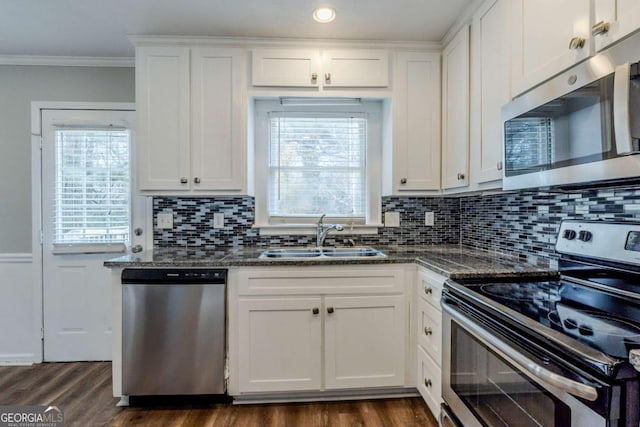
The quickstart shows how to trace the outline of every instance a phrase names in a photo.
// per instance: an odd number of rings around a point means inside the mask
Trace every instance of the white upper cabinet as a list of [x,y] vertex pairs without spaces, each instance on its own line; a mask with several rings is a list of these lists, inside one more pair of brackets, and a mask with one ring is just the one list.
[[444,49],[442,55],[443,67],[442,86],[443,90],[442,97],[442,189],[451,189],[468,185],[469,124],[469,26],[464,26],[448,44]]
[[592,52],[590,10],[590,0],[512,0],[512,7],[512,52],[513,56],[512,73],[512,95],[517,95],[589,57]]
[[243,52],[237,49],[209,48],[194,48],[191,53],[191,81],[192,91],[191,106],[192,128],[191,132],[192,188],[197,191],[223,190],[242,191],[244,184],[245,159],[244,120],[245,102],[242,95],[245,80],[242,76],[242,70],[239,66],[242,62]]
[[190,107],[189,102],[189,48],[181,47],[138,47],[136,51],[136,106],[138,118],[137,155],[138,187],[142,190],[184,190],[189,188],[190,175],[189,122]]
[[141,46],[136,49],[136,92],[139,133],[137,143],[138,188],[142,191],[152,191],[156,194],[177,192],[242,193],[245,187],[245,129],[244,92],[246,85],[243,63],[243,52],[239,49],[206,47],[196,48],[169,46]]
[[375,49],[350,49],[328,50],[321,51],[316,49],[281,49],[266,48],[252,50],[252,86],[309,87],[325,88],[334,87],[387,87],[389,83],[389,54],[387,50]]
[[394,82],[393,114],[392,193],[397,194],[408,191],[440,190],[440,55],[436,53],[410,52],[401,52],[396,55]]
[[591,31],[595,42],[596,50],[600,50],[628,35],[640,29],[640,1],[636,0],[595,0],[595,21]]
[[510,0],[489,0],[483,4],[473,17],[471,39],[471,140],[470,144],[471,172],[471,181],[476,184],[500,180],[502,176],[502,131],[501,108],[510,101],[511,78],[510,57]]

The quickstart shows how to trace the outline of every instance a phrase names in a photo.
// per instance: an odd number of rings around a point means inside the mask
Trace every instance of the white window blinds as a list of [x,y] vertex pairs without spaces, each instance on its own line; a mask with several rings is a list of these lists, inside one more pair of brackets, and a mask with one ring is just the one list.
[[328,217],[345,218],[365,218],[367,209],[366,190],[367,119],[365,114],[339,114],[272,112],[269,116],[269,180],[268,211],[270,218],[303,217],[316,217],[325,213]]
[[127,129],[60,128],[55,130],[55,143],[54,230],[54,244],[85,243],[123,243],[129,241],[130,203],[130,136]]

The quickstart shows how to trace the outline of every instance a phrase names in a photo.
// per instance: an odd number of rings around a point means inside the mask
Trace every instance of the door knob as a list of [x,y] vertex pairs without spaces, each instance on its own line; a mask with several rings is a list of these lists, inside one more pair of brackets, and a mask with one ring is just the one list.
[[180,181],[182,184],[186,184],[188,183],[188,179],[186,177],[182,177],[180,180]]
[[143,251],[143,247],[139,244],[131,247],[131,252],[134,253],[138,253]]
[[579,37],[574,37],[570,40],[569,49],[575,50],[583,48],[585,44],[586,40],[586,39]]
[[312,73],[311,76],[311,81],[315,83],[317,81],[318,75],[317,73]]
[[406,184],[407,182],[407,178],[401,178],[400,181],[401,184]]
[[592,36],[595,36],[605,34],[609,31],[611,25],[607,22],[601,21],[592,26],[591,32]]
[[201,179],[198,177],[194,177],[194,183],[199,184],[201,183]]
[[139,227],[134,229],[134,234],[137,236],[141,236],[143,233],[143,229]]
[[319,313],[319,308],[315,307],[312,310],[313,315],[318,315]]
[[327,309],[327,313],[331,314],[334,313],[334,308],[332,307],[328,307]]
[[331,73],[325,73],[325,80],[326,82],[330,82],[331,78]]
[[464,180],[465,178],[465,174],[463,173],[458,173],[457,176],[457,180]]

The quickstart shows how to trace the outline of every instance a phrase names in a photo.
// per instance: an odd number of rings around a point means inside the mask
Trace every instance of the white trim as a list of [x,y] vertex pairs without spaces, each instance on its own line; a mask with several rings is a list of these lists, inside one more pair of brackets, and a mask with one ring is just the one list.
[[96,57],[74,56],[53,56],[19,55],[0,55],[0,65],[20,65],[43,66],[65,66],[88,67],[118,67],[133,68],[135,65],[135,59],[132,57]]
[[486,0],[472,0],[468,7],[460,14],[456,20],[447,31],[441,40],[439,44],[443,47],[447,45],[454,37],[462,27],[466,25],[470,25],[474,14],[478,11],[485,1]]
[[[43,258],[41,241],[42,225],[42,170],[41,158],[42,110],[51,110],[55,109],[66,110],[112,110],[135,111],[135,103],[91,102],[67,102],[45,101],[32,101],[31,106],[31,172],[32,214],[32,242],[33,296],[34,336],[40,336],[43,325]],[[43,362],[43,345],[41,344],[33,358],[35,362]]]
[[35,354],[31,353],[9,353],[5,354],[0,354],[0,366],[29,366],[34,364],[38,362]]
[[336,48],[386,48],[400,50],[420,50],[440,52],[442,47],[440,42],[425,41],[379,40],[347,40],[300,38],[275,38],[227,37],[168,36],[155,35],[130,35],[129,40],[135,46],[172,45],[181,45],[188,46],[201,45],[238,47],[250,49],[254,47],[295,47]]
[[[31,253],[0,253],[0,264],[11,263],[30,263],[33,261],[33,257]],[[0,358],[2,357],[0,354]]]

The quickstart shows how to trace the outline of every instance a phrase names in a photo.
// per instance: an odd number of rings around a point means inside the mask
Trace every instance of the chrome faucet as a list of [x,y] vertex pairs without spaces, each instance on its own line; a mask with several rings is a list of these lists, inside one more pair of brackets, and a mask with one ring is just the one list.
[[316,234],[316,242],[318,247],[322,247],[326,238],[328,234],[332,230],[341,231],[344,229],[342,225],[338,224],[333,224],[325,226],[323,223],[323,220],[326,215],[327,214],[323,214],[317,223]]

